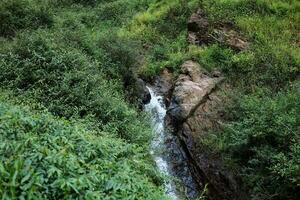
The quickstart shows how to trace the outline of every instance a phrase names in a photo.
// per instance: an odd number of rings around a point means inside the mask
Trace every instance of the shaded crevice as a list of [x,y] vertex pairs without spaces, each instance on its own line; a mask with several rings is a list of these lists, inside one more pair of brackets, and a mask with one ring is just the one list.
[[[217,190],[210,181],[203,171],[199,166],[193,156],[192,157],[193,154],[189,149],[186,143],[182,137],[183,134],[178,134],[178,132],[175,134],[179,141],[181,146],[185,153],[188,159],[189,163],[189,167],[192,173],[192,175],[196,181],[200,190],[204,190],[205,188],[205,186],[206,184],[209,192],[209,194],[205,194],[205,196],[207,200],[218,199],[222,199],[222,197],[217,191]],[[190,129],[190,125],[188,123],[188,125]],[[183,128],[179,128],[179,130],[181,129]],[[187,136],[186,136],[187,138],[189,137]]]

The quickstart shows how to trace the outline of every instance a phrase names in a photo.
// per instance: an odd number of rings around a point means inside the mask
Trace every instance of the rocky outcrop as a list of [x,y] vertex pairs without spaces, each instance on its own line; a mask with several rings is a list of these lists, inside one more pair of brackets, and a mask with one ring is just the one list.
[[248,48],[249,44],[245,38],[237,31],[233,24],[229,23],[213,23],[209,21],[204,11],[200,9],[191,16],[188,22],[188,41],[190,44],[199,45],[212,43],[216,42],[229,47],[237,51],[242,51]]
[[149,103],[151,99],[151,95],[149,91],[146,86],[145,82],[142,79],[138,78],[138,80],[137,78],[134,86],[135,88],[134,90],[136,94],[135,95],[137,96],[139,103],[138,101],[139,106],[143,106],[145,104]]
[[209,36],[209,34],[210,24],[203,10],[199,9],[198,11],[191,16],[188,22],[188,41],[193,44],[203,44],[207,43],[211,41],[211,39]]
[[198,106],[200,106],[208,97],[215,88],[217,84],[221,82],[224,79],[221,77],[215,77],[211,78],[203,72],[198,64],[192,61],[188,61],[183,64],[181,69],[182,73],[178,78],[175,84],[173,92],[173,96],[171,102],[171,104],[168,111],[173,118],[177,121],[184,121],[188,118],[193,115]]
[[168,69],[164,69],[160,74],[159,76],[155,77],[153,85],[156,89],[156,90],[159,94],[160,95],[164,97],[166,105],[169,105],[170,101],[171,91],[172,93],[173,81],[173,75]]
[[211,34],[212,36],[215,40],[216,41],[229,47],[233,49],[233,50],[240,51],[246,50],[248,48],[249,44],[244,37],[242,37],[240,33],[236,30],[234,28],[232,24],[228,24],[224,23],[222,24],[218,24],[217,28],[214,28]]
[[182,66],[181,73],[175,83],[174,86],[170,105],[168,109],[168,116],[175,132],[176,133],[190,158],[193,172],[199,182],[199,186],[208,183],[209,195],[208,193],[209,199],[218,200],[245,200],[247,198],[240,185],[238,178],[231,172],[224,168],[221,158],[204,147],[201,142],[211,131],[220,129],[220,121],[222,117],[221,106],[224,99],[220,94],[225,85],[223,82],[224,79],[219,72],[216,72],[211,75],[206,72],[196,63],[192,61],[187,61]]

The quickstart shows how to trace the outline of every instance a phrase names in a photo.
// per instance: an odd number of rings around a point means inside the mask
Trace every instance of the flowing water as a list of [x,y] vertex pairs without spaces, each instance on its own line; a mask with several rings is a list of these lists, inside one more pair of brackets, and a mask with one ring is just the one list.
[[151,153],[153,157],[160,172],[169,177],[175,177],[180,180],[180,184],[175,183],[174,179],[168,179],[165,183],[166,194],[173,200],[181,199],[182,196],[193,198],[197,196],[197,185],[194,180],[188,166],[188,160],[184,152],[180,146],[177,138],[170,133],[165,126],[166,110],[163,97],[156,94],[156,93],[151,87],[147,87],[151,95],[151,102],[145,105],[145,111],[151,114],[152,120],[152,124],[153,128],[154,136],[151,147]]

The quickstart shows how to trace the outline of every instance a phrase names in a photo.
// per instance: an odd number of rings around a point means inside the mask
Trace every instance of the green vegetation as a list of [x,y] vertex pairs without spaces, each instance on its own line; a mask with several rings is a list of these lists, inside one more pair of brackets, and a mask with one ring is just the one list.
[[300,146],[299,142],[300,138],[299,132],[300,114],[300,87],[299,82],[286,92],[280,92],[274,96],[263,94],[247,95],[242,97],[231,115],[231,122],[226,125],[223,137],[221,142],[225,144],[224,150],[232,156],[239,164],[243,166],[241,173],[248,183],[262,200],[270,195],[276,195],[273,199],[297,199],[300,179],[299,173],[300,167]]
[[17,1],[11,0],[4,0],[0,2],[0,22],[1,26],[0,31],[0,36],[11,37],[19,30],[23,29],[28,28],[34,29],[40,27],[47,27],[52,25],[53,21],[52,15],[48,12],[46,8],[47,4],[40,6],[37,4],[30,3],[32,2],[28,0],[21,0]]
[[[167,68],[177,73],[182,62],[188,59],[196,60],[209,71],[215,69],[222,70],[235,90],[231,105],[227,105],[225,126],[223,131],[212,144],[239,170],[254,198],[259,199],[298,199],[300,183],[300,150],[299,110],[300,94],[299,83],[300,65],[299,38],[300,26],[300,3],[296,0],[159,0],[56,0],[52,1],[24,0],[2,0],[0,4],[0,85],[0,195],[7,199],[21,198],[30,199],[162,199],[161,182],[155,170],[148,151],[151,132],[145,119],[128,100],[132,100],[131,90],[137,75],[149,80],[163,69]],[[237,52],[218,42],[201,46],[194,46],[187,43],[187,19],[200,7],[206,11],[211,23],[231,22],[250,42],[250,47],[245,51]]]
[[[227,104],[225,130],[210,142],[212,149],[216,149],[232,164],[228,167],[235,167],[239,170],[254,199],[299,199],[300,170],[299,155],[300,142],[299,99],[300,92],[299,88],[300,60],[299,42],[300,20],[299,16],[300,6],[299,2],[295,0],[286,1],[278,0],[273,1],[265,0],[221,0],[183,1],[175,0],[173,1],[158,1],[151,4],[148,10],[135,16],[130,24],[119,34],[142,41],[145,47],[145,61],[140,71],[141,76],[150,79],[164,68],[168,68],[176,73],[183,62],[188,59],[196,60],[209,71],[216,69],[222,70],[228,78],[228,82],[234,87],[232,102]],[[237,52],[218,42],[201,46],[188,45],[186,40],[187,34],[186,24],[189,17],[200,6],[207,14],[210,22],[215,24],[232,23],[235,28],[245,36],[250,43],[249,48],[241,52]]]
[[[143,115],[127,102],[125,88],[130,90],[130,80],[134,79],[132,71],[138,64],[139,53],[137,44],[117,35],[117,31],[124,21],[136,12],[146,8],[147,4],[139,1],[113,1],[105,3],[101,1],[40,1],[6,0],[1,2],[1,36],[0,59],[0,159],[0,195],[2,199],[164,199],[161,178],[156,171],[149,152],[149,143],[151,139],[151,130]],[[117,22],[105,9],[114,7],[119,11],[115,15],[124,20]],[[131,9],[122,9],[125,4]],[[47,12],[42,9],[47,6]]]
[[238,54],[226,53],[227,49],[219,50],[219,55],[226,55],[223,60],[224,64],[219,65],[230,79],[231,83],[235,86],[235,92],[239,93],[227,111],[227,123],[224,131],[219,137],[218,145],[228,161],[235,163],[247,185],[251,190],[254,198],[261,199],[299,199],[300,169],[299,155],[300,141],[300,122],[299,113],[300,91],[299,86],[300,64],[299,40],[300,20],[299,16],[300,6],[299,1],[284,1],[250,0],[248,1],[204,1],[204,7],[210,14],[211,20],[217,21],[224,19],[231,21],[246,35],[251,44],[249,49]]
[[132,144],[125,141],[112,135],[108,132],[104,132],[97,130],[89,130],[81,122],[75,121],[67,121],[53,116],[45,111],[44,113],[30,111],[27,106],[21,108],[10,103],[4,103],[5,97],[1,96],[0,111],[0,137],[1,141],[0,150],[0,193],[2,199],[118,199],[122,198],[135,199],[159,199],[163,198],[161,193],[153,182],[155,177],[153,169],[150,164],[150,160],[144,155],[148,153],[139,145]]

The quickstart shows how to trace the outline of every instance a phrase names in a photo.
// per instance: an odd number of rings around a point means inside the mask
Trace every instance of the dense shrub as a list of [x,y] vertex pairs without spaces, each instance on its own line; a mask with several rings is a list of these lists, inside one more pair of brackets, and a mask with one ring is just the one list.
[[[24,34],[18,39],[12,51],[2,55],[0,68],[2,72],[0,76],[0,80],[3,86],[11,89],[21,94],[30,96],[38,100],[42,103],[53,113],[67,118],[76,117],[84,117],[88,115],[94,115],[98,121],[98,125],[104,129],[114,127],[114,132],[124,138],[133,141],[147,141],[149,138],[142,134],[135,134],[138,132],[145,133],[144,128],[140,127],[136,112],[128,107],[124,99],[119,82],[112,80],[108,81],[99,63],[90,59],[79,51],[72,48],[57,48],[55,41],[51,39],[51,35],[42,32],[32,35]],[[119,56],[120,59],[126,59],[126,51],[122,58],[122,54],[111,54],[111,56]],[[126,66],[125,60],[119,60]],[[115,47],[111,46],[113,53]],[[122,51],[116,47],[115,50]]]
[[[143,115],[128,104],[125,98],[124,85],[131,82],[134,67],[138,65],[139,53],[139,44],[117,35],[117,23],[112,23],[110,17],[99,20],[97,13],[103,5],[108,5],[109,1],[44,1],[42,2],[13,0],[1,2],[1,15],[14,16],[13,32],[5,32],[6,36],[22,29],[13,40],[2,38],[0,49],[0,81],[1,89],[10,90],[9,100],[16,101],[23,106],[18,107],[6,102],[8,98],[0,97],[0,196],[4,199],[138,199],[164,199],[163,193],[160,189],[161,178],[157,176],[148,151],[151,135],[151,130]],[[142,1],[131,2],[127,5],[125,0],[110,4],[117,10],[122,10],[122,17],[127,17],[145,6]],[[55,18],[54,24],[47,29],[38,29],[43,24],[36,13],[43,12],[42,8],[49,3]],[[43,113],[22,108],[33,103],[38,103]],[[127,6],[127,10],[122,9],[123,4]]]
[[262,199],[273,197],[272,199],[298,199],[300,194],[299,191],[300,177],[299,173],[300,167],[300,156],[299,152],[300,144],[300,128],[299,130],[300,119],[299,115],[300,111],[300,90],[299,83],[286,93],[280,93],[273,98],[266,96],[246,96],[241,99],[234,113],[234,122],[228,123],[225,130],[224,140],[226,149],[232,156],[243,168],[242,175],[249,185],[255,191],[257,196]]
[[78,4],[80,5],[87,6],[94,6],[99,3],[103,3],[112,1],[116,1],[114,0],[53,0],[52,4],[53,3],[55,5],[70,6]]
[[0,2],[0,36],[8,37],[12,37],[18,30],[25,29],[35,29],[39,27],[48,27],[52,25],[53,21],[52,16],[49,11],[47,11],[46,7],[39,6],[31,1],[25,0],[4,0]]
[[100,36],[97,42],[99,48],[103,50],[103,52],[106,56],[106,62],[110,60],[111,66],[105,69],[111,76],[120,77],[125,86],[132,84],[134,77],[134,72],[138,66],[140,62],[141,57],[140,50],[140,44],[134,41],[129,40],[125,38],[118,37],[118,35],[114,33],[110,32],[106,32],[106,33]]
[[1,97],[0,105],[0,196],[4,199],[108,199],[163,199],[162,193],[159,189],[152,181],[158,178],[156,177],[142,143],[138,146],[114,137],[110,133],[89,131],[81,124],[77,122],[71,122],[54,117],[47,113],[30,112],[27,108],[21,108],[4,102],[5,98]]

